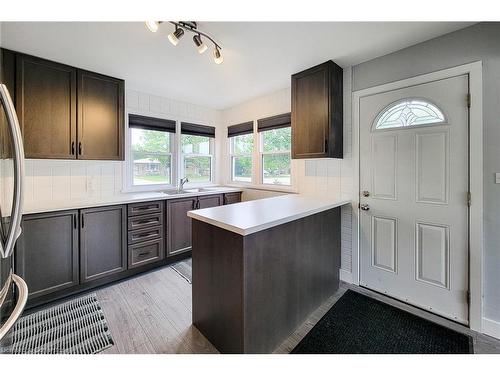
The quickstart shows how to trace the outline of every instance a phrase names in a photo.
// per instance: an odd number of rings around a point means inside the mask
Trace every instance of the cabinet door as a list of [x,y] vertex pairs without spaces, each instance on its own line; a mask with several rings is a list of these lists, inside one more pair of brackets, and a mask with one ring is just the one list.
[[76,158],[75,144],[76,140],[76,68],[23,54],[16,54],[16,108],[23,136],[25,153],[27,158],[47,158],[70,159]]
[[126,205],[115,206],[84,209],[80,211],[80,275],[82,283],[87,282],[126,270],[127,266],[127,228]]
[[343,158],[342,146],[343,140],[343,115],[342,82],[343,76],[342,69],[332,61],[329,61],[296,74],[292,75],[292,158],[315,158],[328,157]]
[[237,192],[233,193],[228,193],[224,194],[224,205],[225,205],[242,202],[241,201],[241,192]]
[[34,298],[74,286],[79,284],[78,233],[78,210],[30,215],[23,216],[22,233],[17,243],[16,252],[16,272],[27,282],[30,298]]
[[222,205],[223,203],[222,195],[211,195],[209,196],[202,196],[198,197],[198,208],[200,209],[214,207]]
[[124,126],[124,81],[110,77],[78,69],[78,158],[94,160],[123,160]]
[[196,197],[192,198],[188,198],[172,200],[167,200],[167,226],[168,230],[167,239],[169,244],[167,252],[167,257],[191,250],[191,219],[187,215],[188,211],[195,209],[197,201]]

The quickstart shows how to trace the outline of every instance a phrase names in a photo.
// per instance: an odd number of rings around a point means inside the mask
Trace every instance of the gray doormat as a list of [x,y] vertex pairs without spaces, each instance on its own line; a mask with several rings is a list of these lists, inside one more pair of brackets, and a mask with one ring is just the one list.
[[113,346],[113,341],[106,320],[95,293],[93,293],[34,313],[21,318],[13,328],[13,343],[10,353],[15,354],[94,354]]
[[192,258],[187,259],[174,264],[170,267],[176,272],[184,279],[190,284],[192,284]]

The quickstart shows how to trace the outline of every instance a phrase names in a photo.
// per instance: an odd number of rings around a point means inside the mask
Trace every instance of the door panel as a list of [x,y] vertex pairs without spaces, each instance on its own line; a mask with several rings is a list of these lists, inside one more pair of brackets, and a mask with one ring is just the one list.
[[213,196],[202,196],[198,197],[199,207],[197,208],[201,209],[205,208],[216,207],[222,205],[222,195],[217,195]]
[[188,211],[195,209],[197,200],[196,197],[190,198],[171,200],[167,200],[167,222],[168,234],[167,238],[169,241],[167,256],[170,256],[191,250],[191,219],[187,215]]
[[78,70],[78,77],[78,159],[123,160],[124,116],[124,81],[118,79],[86,71]]
[[114,206],[85,209],[81,210],[80,236],[81,278],[82,283],[87,282],[113,274],[121,272],[127,269],[127,221],[126,212],[127,206]]
[[77,224],[78,210],[57,212],[23,216],[22,227],[23,231],[17,243],[16,252],[16,271],[26,282],[28,286],[30,299],[38,297],[74,286],[79,285],[78,232]]
[[72,159],[76,158],[75,146],[76,138],[76,68],[27,55],[17,54],[16,107],[20,124],[23,134],[25,153],[27,158],[45,158]]
[[371,190],[375,198],[384,199],[391,199],[395,200],[397,192],[396,185],[397,184],[396,175],[397,135],[385,134],[385,135],[374,137],[372,143],[372,157],[375,161],[372,165],[372,186]]
[[372,265],[391,272],[397,272],[397,220],[393,218],[385,218],[372,216]]
[[[467,202],[468,180],[468,111],[466,99],[468,91],[468,76],[464,75],[365,97],[360,99],[360,191],[369,191],[368,196],[360,195],[360,203],[369,210],[362,210],[360,216],[360,284],[463,323],[468,323],[468,211]],[[429,111],[429,119],[437,108],[446,116],[437,115],[438,119],[431,123],[414,119],[424,112]],[[392,121],[392,125],[376,128],[384,113],[389,113],[387,124]],[[400,113],[392,109],[404,100],[406,104]]]

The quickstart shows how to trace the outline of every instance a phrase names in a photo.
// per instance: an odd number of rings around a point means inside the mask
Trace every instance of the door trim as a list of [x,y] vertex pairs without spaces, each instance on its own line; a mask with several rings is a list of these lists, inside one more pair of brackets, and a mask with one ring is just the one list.
[[462,75],[469,74],[469,92],[472,98],[469,113],[469,185],[472,198],[469,210],[469,290],[470,294],[469,309],[469,326],[473,331],[483,332],[482,320],[483,310],[483,159],[483,137],[482,60],[471,63],[454,67],[352,92],[352,117],[353,121],[352,136],[354,179],[352,197],[353,214],[352,219],[352,283],[359,286],[360,272],[360,229],[359,216],[360,172],[360,112],[360,100],[364,97]]

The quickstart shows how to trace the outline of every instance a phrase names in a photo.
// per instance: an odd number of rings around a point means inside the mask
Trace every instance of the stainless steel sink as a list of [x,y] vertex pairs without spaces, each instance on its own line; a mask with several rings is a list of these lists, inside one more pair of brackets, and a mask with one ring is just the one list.
[[220,188],[214,187],[212,188],[196,188],[179,190],[175,189],[163,191],[165,194],[170,195],[188,194],[192,193],[209,192],[216,191],[220,190]]

